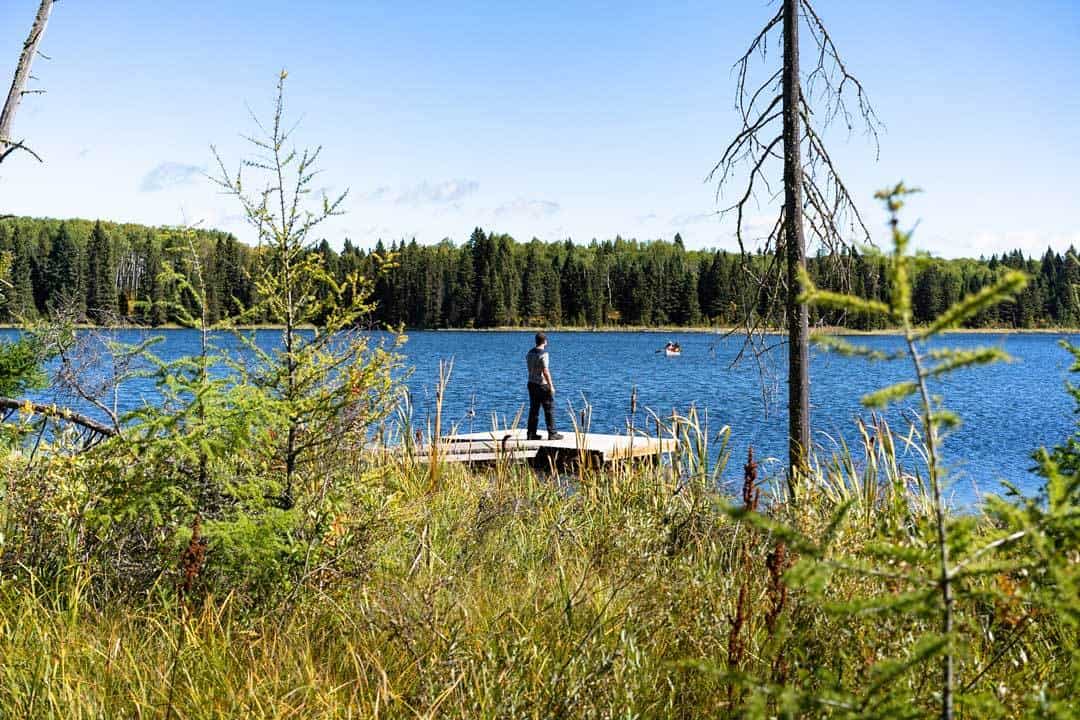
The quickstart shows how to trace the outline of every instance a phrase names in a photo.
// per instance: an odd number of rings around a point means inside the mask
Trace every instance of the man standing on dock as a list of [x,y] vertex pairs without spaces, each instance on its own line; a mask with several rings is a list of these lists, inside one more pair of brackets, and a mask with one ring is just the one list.
[[547,337],[542,331],[535,334],[535,347],[526,354],[528,374],[528,388],[530,403],[527,440],[541,440],[538,432],[539,410],[543,405],[549,440],[558,440],[564,437],[555,430],[554,415],[554,399],[555,387],[549,371],[549,356],[547,350]]

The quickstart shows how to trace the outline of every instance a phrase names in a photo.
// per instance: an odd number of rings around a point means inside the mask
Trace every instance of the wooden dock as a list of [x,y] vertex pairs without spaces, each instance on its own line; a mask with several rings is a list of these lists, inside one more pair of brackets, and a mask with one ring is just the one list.
[[509,429],[475,433],[459,434],[443,437],[435,449],[428,444],[416,448],[416,457],[422,461],[430,461],[434,453],[441,462],[455,463],[492,464],[500,462],[526,462],[540,467],[561,466],[583,462],[595,467],[626,461],[656,459],[674,452],[678,444],[675,439],[625,435],[566,432],[561,440],[547,440],[545,434],[541,440],[527,440],[525,429]]

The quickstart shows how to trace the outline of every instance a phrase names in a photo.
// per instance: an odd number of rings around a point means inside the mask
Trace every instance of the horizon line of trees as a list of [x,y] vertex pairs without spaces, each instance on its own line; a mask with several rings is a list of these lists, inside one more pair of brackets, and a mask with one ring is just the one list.
[[[421,329],[517,326],[684,326],[740,324],[749,312],[765,312],[770,300],[749,276],[763,272],[774,256],[760,252],[745,259],[735,251],[686,249],[679,234],[672,241],[594,240],[585,246],[570,242],[515,241],[511,236],[477,229],[461,246],[447,240],[431,245],[402,241],[363,250],[347,239],[339,253],[324,239],[312,250],[339,281],[356,271],[374,279],[372,323]],[[0,322],[20,322],[63,311],[73,318],[101,324],[129,322],[155,326],[177,321],[177,308],[195,309],[189,292],[162,272],[168,266],[188,276],[202,275],[210,321],[232,318],[258,301],[254,279],[266,257],[262,248],[247,246],[228,233],[212,230],[188,231],[100,221],[6,218],[0,221],[0,250],[11,257],[9,303],[0,310]],[[990,309],[971,320],[969,327],[1080,327],[1080,261],[1072,247],[1064,255],[1050,249],[1038,260],[1017,250],[977,260],[922,257],[914,277],[915,322],[926,322],[963,296],[988,285],[1009,269],[1025,270],[1033,280],[1015,302]],[[809,257],[808,270],[818,287],[884,300],[886,260],[850,249],[839,256]],[[859,329],[878,329],[880,320],[821,311],[811,321]],[[200,266],[193,266],[192,244]]]

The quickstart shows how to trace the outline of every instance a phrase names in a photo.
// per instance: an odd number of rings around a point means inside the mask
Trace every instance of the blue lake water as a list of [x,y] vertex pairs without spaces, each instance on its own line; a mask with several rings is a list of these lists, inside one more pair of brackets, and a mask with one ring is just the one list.
[[[609,332],[552,332],[548,339],[552,374],[559,392],[556,399],[560,429],[570,430],[572,415],[589,405],[593,432],[622,432],[628,424],[631,390],[636,387],[638,402],[635,427],[648,423],[648,409],[662,416],[694,406],[706,417],[713,432],[730,425],[733,459],[726,474],[734,479],[751,444],[770,472],[781,473],[786,446],[786,347],[777,348],[763,373],[752,357],[732,365],[742,345],[741,339],[701,333]],[[1058,344],[1063,337],[1080,343],[1080,336],[978,333],[949,335],[944,344],[951,347],[1002,346],[1017,362],[962,371],[932,388],[964,422],[944,442],[944,456],[951,473],[951,490],[958,505],[971,503],[980,492],[997,491],[1004,478],[1034,493],[1040,479],[1031,473],[1031,451],[1059,443],[1072,432],[1075,421],[1072,401],[1064,389],[1071,357]],[[455,425],[463,431],[489,429],[496,414],[500,425],[522,411],[527,402],[524,355],[532,345],[531,332],[410,332],[402,352],[411,371],[406,380],[413,401],[415,424],[422,426],[433,412],[439,361],[453,359],[453,373],[444,399],[444,428]],[[909,366],[901,362],[879,363],[813,351],[811,366],[811,395],[814,441],[828,454],[839,439],[856,440],[855,418],[870,416],[859,404],[860,395],[910,376]],[[197,351],[198,335],[190,330],[153,331],[164,338],[156,352],[169,360]],[[122,410],[156,401],[152,384],[136,380],[119,395]],[[894,430],[903,430],[917,411],[914,400],[886,413]],[[899,350],[900,338],[891,336],[859,337],[860,342],[884,350]],[[683,356],[671,359],[657,352],[669,338],[682,344]],[[147,331],[125,330],[114,333],[120,341],[134,342],[147,336]],[[260,330],[259,344],[274,345],[281,333]],[[239,349],[234,338],[222,337],[222,346]],[[909,461],[916,469],[920,461],[912,454]],[[51,400],[50,390],[39,395]]]

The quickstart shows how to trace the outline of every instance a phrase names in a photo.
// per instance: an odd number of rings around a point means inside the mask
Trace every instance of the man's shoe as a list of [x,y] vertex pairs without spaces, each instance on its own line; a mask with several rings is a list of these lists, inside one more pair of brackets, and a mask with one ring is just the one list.
[[532,441],[537,441],[542,439],[540,435],[538,434],[528,434],[526,438],[527,440]]
[[563,434],[556,432],[551,432],[547,435],[549,440],[560,440],[564,438]]

